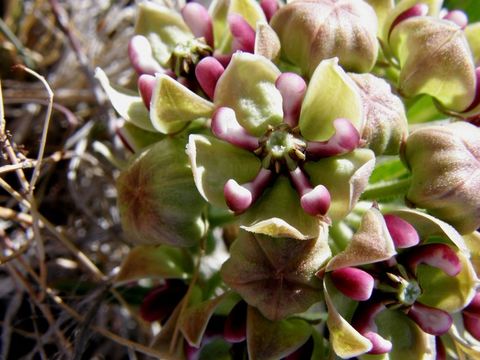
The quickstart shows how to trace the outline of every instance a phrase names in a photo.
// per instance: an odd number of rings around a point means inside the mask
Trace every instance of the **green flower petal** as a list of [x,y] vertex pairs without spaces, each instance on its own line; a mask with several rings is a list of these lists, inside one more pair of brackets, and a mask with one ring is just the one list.
[[176,45],[194,38],[193,35],[181,16],[178,12],[150,1],[145,1],[138,4],[138,15],[135,29],[135,33],[145,36],[151,44],[154,56],[162,66],[166,67],[169,59],[173,50]]
[[249,24],[254,30],[258,21],[266,21],[266,19],[263,11],[257,2],[253,0],[214,0],[211,4],[209,11],[211,13],[213,21],[213,28],[215,45],[215,49],[221,53],[226,54],[231,51],[231,45],[233,38],[229,30],[227,20],[228,15],[233,13],[241,15]]
[[352,210],[366,186],[370,175],[373,170],[375,163],[375,157],[373,151],[366,149],[358,149],[350,153],[340,156],[327,158],[314,162],[306,162],[305,168],[311,179],[313,185],[321,184],[325,186],[330,193],[332,200],[330,208],[327,215],[334,220],[339,220],[343,218]]
[[312,327],[305,321],[300,319],[289,319],[277,321],[271,321],[263,317],[255,308],[249,307],[247,315],[247,338],[248,358],[252,360],[274,360],[283,358],[297,349],[305,343],[311,335],[312,331]]
[[386,339],[392,342],[392,349],[389,353],[382,355],[362,355],[359,359],[366,360],[384,360],[405,359],[432,360],[436,359],[435,341],[435,337],[424,332],[411,320],[405,314],[400,311],[386,309],[375,317],[375,322],[377,325],[379,334]]
[[104,71],[96,67],[95,76],[99,81],[102,87],[106,93],[114,108],[122,118],[140,128],[152,132],[158,132],[151,123],[149,113],[141,97],[127,92],[127,90],[119,91],[112,87]]
[[269,125],[275,125],[280,124],[283,120],[282,100],[280,92],[275,88],[275,81],[281,73],[275,65],[263,56],[238,52],[232,56],[232,60],[218,81],[216,86],[214,99],[215,107],[230,107],[235,111],[238,122],[251,134],[255,136],[259,136],[263,134]]
[[308,140],[317,141],[321,141],[328,140],[335,132],[333,125],[333,121],[338,118],[347,118],[360,132],[363,120],[362,111],[362,104],[360,95],[354,82],[343,70],[338,64],[338,58],[333,59],[325,60],[320,63],[315,70],[311,78],[302,106],[299,123],[302,136]]
[[157,130],[163,133],[168,134],[177,132],[186,126],[186,124],[196,119],[204,117],[210,117],[213,111],[213,104],[196,94],[167,75],[161,74],[156,74],[156,82],[152,97],[150,109],[150,118],[153,125]]
[[399,81],[399,92],[408,97],[413,97],[420,94],[427,94],[435,98],[446,108],[456,111],[464,111],[471,103],[475,95],[475,85],[476,79],[473,61],[470,49],[463,31],[456,25],[450,22],[428,17],[413,17],[402,22],[395,27],[390,36],[390,45],[395,55],[399,60],[401,69]]
[[337,307],[347,309],[350,316],[354,309],[353,302],[341,294],[337,291],[329,278],[326,278],[324,282],[324,294],[328,312],[327,325],[330,332],[330,341],[334,351],[338,356],[345,359],[361,355],[371,350],[372,344],[368,339],[363,336],[349,324],[347,320],[338,312]]
[[264,193],[248,211],[241,217],[242,228],[250,232],[268,235],[274,237],[290,237],[295,239],[304,240],[315,238],[318,236],[322,228],[320,221],[315,217],[309,215],[301,208],[299,195],[293,188],[286,177],[280,176],[271,188],[266,189]]
[[465,34],[473,55],[474,57],[474,62],[476,66],[480,66],[480,22],[476,22],[476,23],[469,24],[464,30]]
[[359,228],[352,238],[351,242],[344,251],[338,254],[329,261],[326,270],[329,271],[346,267],[356,266],[378,262],[389,259],[396,254],[395,246],[386,225],[382,214],[376,208],[371,208],[364,214]]
[[460,251],[456,253],[462,263],[462,269],[460,273],[454,277],[446,275],[442,270],[429,266],[420,265],[417,272],[417,277],[424,294],[418,299],[421,303],[444,310],[450,313],[459,311],[469,304],[476,292],[476,286],[480,285],[479,279],[477,277],[474,269],[468,257]]
[[191,135],[187,149],[191,164],[194,180],[198,190],[203,197],[209,202],[215,206],[225,209],[227,209],[223,193],[223,189],[226,182],[230,179],[234,179],[240,184],[253,180],[261,166],[260,162],[256,156],[245,150],[236,147],[228,143],[215,138],[201,135]]

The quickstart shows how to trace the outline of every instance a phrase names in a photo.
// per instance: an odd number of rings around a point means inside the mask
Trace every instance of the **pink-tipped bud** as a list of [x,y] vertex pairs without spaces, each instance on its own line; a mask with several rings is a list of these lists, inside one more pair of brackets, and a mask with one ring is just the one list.
[[407,314],[410,318],[416,322],[422,330],[431,335],[440,336],[444,334],[449,330],[451,326],[453,321],[451,316],[445,311],[435,308],[427,306],[417,302],[415,302],[412,306]]
[[443,19],[451,21],[459,26],[461,29],[465,29],[468,24],[468,18],[465,12],[464,12],[460,10],[454,10],[447,12],[443,17]]
[[258,140],[257,138],[247,133],[247,132],[238,122],[236,118],[235,112],[233,109],[226,107],[219,107],[212,116],[211,129],[215,136],[234,145],[250,151],[253,151],[259,147]]
[[467,313],[464,312],[462,315],[465,329],[477,340],[480,341],[480,316],[477,316]]
[[247,308],[247,304],[243,301],[239,301],[235,306],[228,315],[224,325],[224,338],[227,342],[234,343],[243,342],[246,338],[246,326]]
[[195,73],[198,83],[209,98],[213,99],[216,86],[218,80],[225,70],[222,64],[218,60],[213,57],[205,57],[196,65],[195,69]]
[[233,13],[228,16],[228,21],[229,27],[234,39],[232,45],[233,51],[241,50],[241,51],[253,53],[255,45],[255,31],[241,15],[235,14]]
[[271,21],[270,20],[279,8],[279,3],[275,0],[260,0],[260,5],[267,19],[267,21]]
[[301,196],[301,206],[306,213],[313,216],[321,215],[325,215],[330,207],[331,201],[331,197],[329,192],[325,186],[321,185],[318,185],[310,191]]
[[278,89],[282,97],[283,102],[282,104],[284,116],[284,122],[293,128],[297,126],[300,114],[301,107],[305,94],[307,86],[306,83],[302,77],[294,73],[282,73],[277,79],[275,83],[276,88]]
[[347,153],[352,151],[359,146],[360,140],[360,135],[358,131],[349,120],[343,118],[334,119],[333,125],[335,129],[335,133],[329,140],[320,142],[308,142],[306,151],[309,156],[315,159],[325,157],[334,156]]
[[406,248],[414,246],[418,244],[420,240],[419,236],[415,228],[409,223],[398,216],[386,214],[384,217],[388,230],[392,238],[396,248]]
[[227,181],[224,187],[224,195],[226,203],[229,208],[236,213],[241,213],[248,209],[251,205],[253,201],[253,196],[250,190],[247,188],[238,184],[235,180],[231,179]]
[[139,92],[141,96],[144,103],[148,110],[150,109],[150,105],[153,92],[155,85],[156,80],[155,76],[150,75],[146,74],[142,74],[139,78],[137,83]]
[[447,275],[454,276],[458,274],[461,270],[461,263],[456,253],[446,244],[437,243],[435,244],[429,244],[415,247],[414,249],[406,254],[406,262],[415,274],[418,264],[424,264],[438,268],[444,271]]
[[384,354],[390,352],[392,348],[392,343],[381,336],[377,332],[377,327],[374,320],[376,316],[384,310],[385,310],[385,306],[381,303],[373,302],[368,302],[364,303],[360,303],[355,312],[352,322],[352,326],[361,334],[368,339],[369,339],[372,344],[372,348],[367,354]]
[[128,55],[131,63],[134,68],[138,74],[148,74],[153,75],[158,72],[163,73],[163,69],[159,63],[154,59],[151,46],[147,38],[141,35],[136,35],[130,39],[128,47]]
[[372,293],[374,285],[374,278],[368,273],[360,269],[352,267],[347,267],[331,271],[331,277],[336,288],[346,296],[357,301],[364,301],[369,299]]
[[393,22],[391,25],[389,32],[389,37],[393,30],[399,23],[412,17],[421,16],[425,16],[427,15],[429,10],[428,5],[422,3],[418,4],[417,4],[406,10],[399,15],[397,17]]
[[203,37],[208,45],[213,47],[213,28],[212,19],[206,8],[202,5],[198,3],[194,2],[190,2],[183,7],[181,11],[182,16],[186,24],[188,25],[195,37],[199,38]]

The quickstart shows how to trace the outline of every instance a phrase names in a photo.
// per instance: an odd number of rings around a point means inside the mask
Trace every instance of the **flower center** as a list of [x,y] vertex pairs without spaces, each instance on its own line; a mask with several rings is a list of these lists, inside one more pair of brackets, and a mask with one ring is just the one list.
[[385,288],[381,289],[388,293],[393,293],[395,299],[395,303],[390,305],[390,307],[397,308],[408,307],[417,301],[418,297],[423,293],[418,283],[415,279],[409,277],[406,273],[401,265],[398,265],[398,273],[388,272],[386,273],[387,277],[386,282],[388,284]]
[[197,63],[205,57],[212,55],[213,52],[210,46],[206,44],[203,38],[195,38],[177,44],[173,50],[169,62],[170,67],[176,76],[190,77],[194,75],[195,67]]
[[291,129],[288,125],[283,123],[275,127],[269,127],[264,135],[259,141],[259,148],[255,152],[262,160],[262,165],[264,168],[272,170],[279,174],[282,171],[293,171],[299,164],[305,160],[305,156],[306,142],[299,136],[298,131]]

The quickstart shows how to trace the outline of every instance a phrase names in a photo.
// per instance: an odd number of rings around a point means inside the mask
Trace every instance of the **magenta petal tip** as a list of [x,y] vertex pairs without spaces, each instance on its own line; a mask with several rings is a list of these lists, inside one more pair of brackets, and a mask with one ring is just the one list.
[[128,47],[128,55],[131,63],[134,68],[138,74],[148,74],[153,75],[158,72],[163,72],[163,69],[157,61],[153,58],[152,49],[150,44],[147,38],[141,35],[135,35],[130,39]]
[[480,316],[475,316],[467,313],[463,313],[462,315],[465,329],[477,340],[480,341]]
[[198,3],[194,2],[190,2],[183,7],[181,11],[182,16],[185,22],[189,27],[195,37],[199,38],[203,37],[205,41],[209,46],[213,46],[213,26],[211,17],[206,8],[202,5]]
[[242,16],[238,14],[233,13],[228,16],[227,22],[228,20],[229,27],[234,39],[232,47],[233,47],[233,51],[241,50],[246,52],[253,53],[255,45],[255,31]]
[[279,4],[277,0],[260,0],[260,5],[267,19],[267,21],[271,21],[270,20],[277,11],[279,8]]
[[417,302],[415,302],[412,306],[407,314],[410,318],[416,322],[423,331],[432,335],[440,336],[446,333],[450,328],[452,324],[453,320],[451,316],[445,311],[435,308],[427,306]]
[[364,301],[369,299],[372,293],[374,286],[374,278],[368,273],[360,269],[352,267],[347,267],[331,271],[331,277],[335,287],[345,295],[350,298],[357,301]]
[[224,187],[224,195],[226,203],[229,208],[236,213],[241,213],[248,209],[251,205],[253,201],[253,196],[250,190],[240,185],[234,180],[230,178],[227,182]]
[[448,20],[458,25],[461,29],[465,29],[465,28],[468,24],[468,18],[465,12],[464,12],[460,10],[454,10],[447,12],[443,18],[443,19]]
[[407,253],[406,256],[407,263],[413,272],[415,272],[418,265],[423,263],[440,269],[450,276],[456,276],[461,271],[462,265],[455,251],[446,244],[438,243],[433,244],[428,244],[415,247],[413,251]]
[[305,212],[313,216],[320,215],[325,215],[330,207],[331,199],[330,194],[326,187],[322,185],[317,185],[315,188],[307,192],[301,196],[301,206]]
[[417,245],[420,241],[419,235],[416,230],[411,224],[399,217],[394,215],[386,214],[384,217],[388,230],[392,238],[396,248],[406,248],[411,247]]
[[282,105],[284,114],[284,122],[288,124],[291,128],[297,126],[302,104],[306,91],[307,85],[304,79],[300,76],[294,73],[285,72],[281,74],[277,79],[275,83],[276,88],[278,89],[282,97],[283,103]]
[[223,66],[218,60],[213,57],[206,57],[197,64],[195,70],[195,74],[198,82],[201,87],[210,99],[213,99],[214,97],[215,90],[218,80],[225,70]]
[[150,105],[152,96],[156,81],[156,79],[153,75],[141,74],[138,80],[138,89],[144,103],[148,110],[149,108],[150,110]]

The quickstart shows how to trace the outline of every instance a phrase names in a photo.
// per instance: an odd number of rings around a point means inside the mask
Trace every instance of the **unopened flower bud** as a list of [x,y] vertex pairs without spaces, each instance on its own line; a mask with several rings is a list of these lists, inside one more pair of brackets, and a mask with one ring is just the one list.
[[367,72],[372,68],[376,60],[378,50],[377,33],[377,18],[373,9],[365,1],[298,0],[289,3],[279,9],[271,19],[271,26],[278,34],[281,42],[282,56],[289,62],[300,67],[305,74],[311,76],[316,67],[322,60],[338,56],[340,65],[347,70],[358,72]]
[[165,244],[177,246],[192,246],[205,234],[206,226],[202,218],[202,214],[205,204],[195,187],[182,141],[174,139],[164,139],[144,151],[132,161],[127,169],[122,172],[117,181],[118,201],[122,225],[127,237],[127,241],[137,244]]
[[416,206],[427,209],[430,213],[456,227],[459,232],[464,233],[472,232],[480,226],[480,133],[480,129],[466,122],[458,122],[442,126],[428,126],[413,132],[407,140],[403,155],[406,163],[412,173],[412,181],[407,194],[407,199]]

